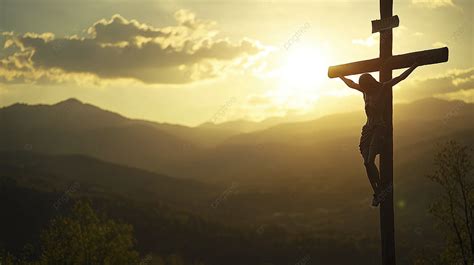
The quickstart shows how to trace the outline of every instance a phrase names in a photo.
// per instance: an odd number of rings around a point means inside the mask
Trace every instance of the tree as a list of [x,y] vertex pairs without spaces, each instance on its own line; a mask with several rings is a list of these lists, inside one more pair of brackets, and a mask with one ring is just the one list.
[[434,202],[430,208],[430,213],[434,215],[439,222],[438,224],[446,233],[446,247],[444,252],[441,257],[443,264],[462,264],[467,265],[473,264],[474,254],[474,221],[473,217],[474,205],[474,185],[472,157],[470,148],[461,145],[454,141],[449,141],[441,147],[440,151],[435,155],[435,172],[429,178],[441,187],[441,192],[439,198]]
[[125,224],[119,223],[104,216],[98,216],[87,202],[78,202],[73,208],[72,213],[68,216],[60,217],[53,219],[49,228],[43,233],[41,238],[42,246],[42,253],[38,264],[53,265],[59,264],[64,265],[127,265],[139,263],[138,254],[133,248],[134,244],[133,231],[132,226]]
[[7,252],[3,250],[1,250],[0,253],[0,264],[3,265],[14,265],[15,263],[15,259],[12,255]]

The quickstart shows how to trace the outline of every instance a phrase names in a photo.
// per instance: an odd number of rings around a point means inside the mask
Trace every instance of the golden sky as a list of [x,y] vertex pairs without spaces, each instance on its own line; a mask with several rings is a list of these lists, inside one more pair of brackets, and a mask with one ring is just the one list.
[[[71,97],[115,111],[129,117],[172,123],[195,125],[208,121],[220,122],[243,118],[257,120],[275,116],[299,116],[316,117],[323,114],[361,108],[361,96],[346,88],[340,80],[327,78],[327,66],[378,57],[378,34],[371,34],[371,20],[379,19],[378,0],[354,1],[283,1],[269,0],[255,1],[215,0],[211,1],[93,0],[0,0],[0,41],[0,107],[18,102],[33,103],[54,103]],[[449,46],[450,58],[448,63],[420,68],[406,81],[395,88],[395,102],[409,101],[432,96],[474,102],[474,40],[473,26],[474,4],[472,0],[394,0],[394,13],[400,17],[400,27],[394,29],[394,53],[398,54],[437,47]],[[224,108],[225,112],[216,120],[212,118]]]

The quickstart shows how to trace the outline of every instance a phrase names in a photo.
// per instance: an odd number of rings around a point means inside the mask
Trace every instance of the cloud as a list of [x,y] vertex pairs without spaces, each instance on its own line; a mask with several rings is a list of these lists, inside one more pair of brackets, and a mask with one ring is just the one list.
[[145,24],[142,24],[135,20],[131,20],[129,21],[119,15],[114,15],[111,20],[107,20],[103,19],[97,22],[91,27],[88,29],[88,33],[99,43],[110,43],[129,42],[133,42],[138,36],[146,38],[168,37],[170,33],[158,28],[153,27]]
[[28,33],[21,35],[16,35],[12,33],[2,33],[5,40],[4,48],[15,51],[0,59],[0,79],[12,82],[35,82],[40,80],[61,81],[77,77],[77,75],[89,75],[102,79],[115,79],[124,78],[138,80],[145,83],[166,84],[180,84],[217,77],[222,74],[230,67],[240,67],[234,62],[265,53],[265,47],[254,40],[245,39],[235,42],[225,39],[219,39],[215,36],[219,33],[213,29],[215,22],[197,19],[191,11],[181,10],[174,14],[178,25],[158,28],[133,20],[129,20],[119,15],[115,15],[109,20],[103,19],[95,23],[88,29],[85,37],[73,36],[57,38],[51,33],[38,34],[34,33]]
[[471,90],[462,90],[437,96],[437,97],[444,99],[451,100],[458,100],[463,101],[469,103],[473,103],[474,101],[474,89],[469,89]]
[[453,2],[453,0],[412,0],[412,2],[413,4],[425,6],[431,8],[445,7],[450,6],[454,7],[455,6]]
[[396,90],[397,96],[407,100],[413,100],[426,97],[446,95],[463,91],[468,91],[474,89],[474,67],[470,68],[464,69],[456,69],[448,71],[445,74],[424,79],[416,79],[404,84],[402,82],[401,88]]
[[442,42],[436,42],[432,44],[432,46],[438,48],[443,47],[447,47],[447,44],[446,44]]
[[[362,39],[354,39],[352,40],[352,44],[357,45],[369,47],[372,47],[378,45],[380,40],[380,34],[372,34],[367,37],[368,38]],[[395,28],[393,32],[394,36],[394,37],[399,38],[406,33],[405,32],[409,29],[401,24],[399,27]]]
[[378,34],[374,35],[371,35],[365,39],[356,39],[352,40],[352,44],[364,46],[371,47],[377,44],[378,44],[378,38],[379,40]]

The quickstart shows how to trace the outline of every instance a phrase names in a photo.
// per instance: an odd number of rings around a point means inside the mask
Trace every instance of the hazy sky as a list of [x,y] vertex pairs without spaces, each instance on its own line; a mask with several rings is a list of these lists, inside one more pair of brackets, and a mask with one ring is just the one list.
[[[0,26],[2,47],[0,51],[0,107],[18,102],[35,103],[54,103],[71,97],[115,111],[129,117],[150,119],[156,121],[194,125],[211,120],[219,122],[238,118],[259,119],[274,116],[307,114],[314,116],[328,112],[351,110],[361,106],[361,96],[346,88],[340,80],[327,78],[327,67],[331,65],[378,57],[378,34],[371,34],[371,20],[379,18],[378,0],[354,1],[276,1],[272,0],[252,1],[215,1],[100,0],[0,0]],[[472,0],[394,0],[394,13],[400,16],[400,26],[394,30],[394,54],[446,46],[450,49],[449,63],[421,67],[406,81],[395,88],[395,101],[408,101],[431,96],[469,101],[474,101],[474,40],[473,26],[474,4]]]

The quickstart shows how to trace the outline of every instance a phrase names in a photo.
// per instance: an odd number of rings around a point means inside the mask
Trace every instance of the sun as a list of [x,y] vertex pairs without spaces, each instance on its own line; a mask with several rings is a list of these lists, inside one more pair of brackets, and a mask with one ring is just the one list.
[[322,83],[327,79],[327,69],[328,65],[325,50],[314,47],[290,47],[289,51],[284,51],[283,55],[280,61],[281,65],[276,72],[276,77],[278,81],[278,86],[276,90],[272,91],[272,96],[275,102],[281,106],[284,105],[297,109],[308,109],[312,107],[320,95]]
[[295,47],[291,50],[291,46],[283,66],[280,73],[282,81],[284,85],[295,86],[301,86],[305,87],[318,85],[326,78],[327,66],[328,65],[324,51],[316,48],[299,47]]

